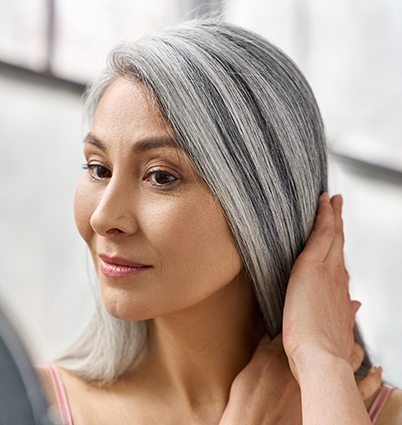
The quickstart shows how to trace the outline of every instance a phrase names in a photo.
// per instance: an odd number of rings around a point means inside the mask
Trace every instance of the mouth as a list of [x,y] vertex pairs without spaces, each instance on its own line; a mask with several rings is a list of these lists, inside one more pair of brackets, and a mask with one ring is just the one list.
[[108,277],[114,278],[125,277],[135,275],[147,270],[153,266],[151,266],[142,264],[130,261],[120,257],[115,256],[111,257],[104,254],[99,254],[100,262],[100,269],[103,274]]

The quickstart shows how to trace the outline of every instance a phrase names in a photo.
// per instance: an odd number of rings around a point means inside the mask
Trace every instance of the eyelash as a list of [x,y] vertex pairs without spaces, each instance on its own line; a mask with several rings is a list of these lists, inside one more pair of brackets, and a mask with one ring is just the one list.
[[[146,180],[151,176],[157,174],[168,176],[168,177],[173,179],[163,185],[163,183],[159,183],[151,182],[152,186],[157,187],[165,187],[175,183],[178,179],[178,178],[174,176],[170,173],[164,170],[160,169],[149,171],[144,179]],[[87,163],[82,165],[83,170],[91,170],[91,177],[96,180],[101,180],[105,178],[111,178],[108,176],[109,177],[105,177],[95,176],[92,171],[93,170],[97,168],[97,167],[102,168],[110,173],[110,171],[105,167],[99,164],[91,164]]]
[[91,171],[90,174],[92,178],[96,180],[100,180],[108,177],[95,176],[93,170],[99,167],[109,172],[110,174],[110,171],[105,167],[99,164],[93,164],[85,163],[87,164],[83,164],[82,167],[85,170],[89,170]]

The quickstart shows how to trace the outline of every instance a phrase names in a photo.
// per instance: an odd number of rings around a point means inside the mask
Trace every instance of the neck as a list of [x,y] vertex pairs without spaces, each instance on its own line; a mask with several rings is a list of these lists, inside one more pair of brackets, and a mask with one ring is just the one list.
[[142,371],[157,379],[161,388],[167,388],[170,395],[197,414],[207,406],[214,411],[210,414],[221,415],[227,403],[231,385],[235,377],[248,363],[264,331],[250,284],[238,280],[231,283],[198,305],[174,314],[153,319],[149,324],[149,341],[139,366]]

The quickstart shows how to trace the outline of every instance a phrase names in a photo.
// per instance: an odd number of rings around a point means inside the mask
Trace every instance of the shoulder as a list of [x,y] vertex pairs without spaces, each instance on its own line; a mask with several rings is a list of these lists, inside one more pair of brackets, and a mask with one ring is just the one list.
[[39,366],[35,366],[35,370],[40,380],[42,386],[44,390],[49,405],[52,405],[57,404],[57,399],[54,386],[53,383],[48,367],[45,365],[41,365]]
[[389,398],[381,412],[375,425],[398,425],[402,424],[402,391],[396,388],[391,394]]
[[104,420],[107,416],[104,408],[111,405],[110,399],[109,388],[99,387],[95,386],[64,368],[57,366],[65,392],[71,416],[76,425],[82,424],[91,425],[102,423],[113,423],[113,416],[111,421]]
[[[88,384],[62,368],[53,364],[49,365],[36,366],[35,369],[43,386],[49,405],[58,419],[60,415],[66,417],[71,415],[74,419],[75,424],[86,423],[91,424],[92,422],[88,421],[86,415],[81,409],[88,405],[77,400],[84,400],[88,389]],[[64,409],[62,414],[60,409]]]

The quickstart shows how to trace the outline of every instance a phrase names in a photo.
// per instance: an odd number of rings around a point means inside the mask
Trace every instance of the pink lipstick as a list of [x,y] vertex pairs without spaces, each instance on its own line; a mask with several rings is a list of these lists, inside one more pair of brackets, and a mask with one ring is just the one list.
[[100,268],[103,274],[108,277],[117,278],[130,276],[135,275],[152,267],[152,266],[145,265],[133,262],[120,257],[110,257],[104,254],[99,254],[100,260]]

